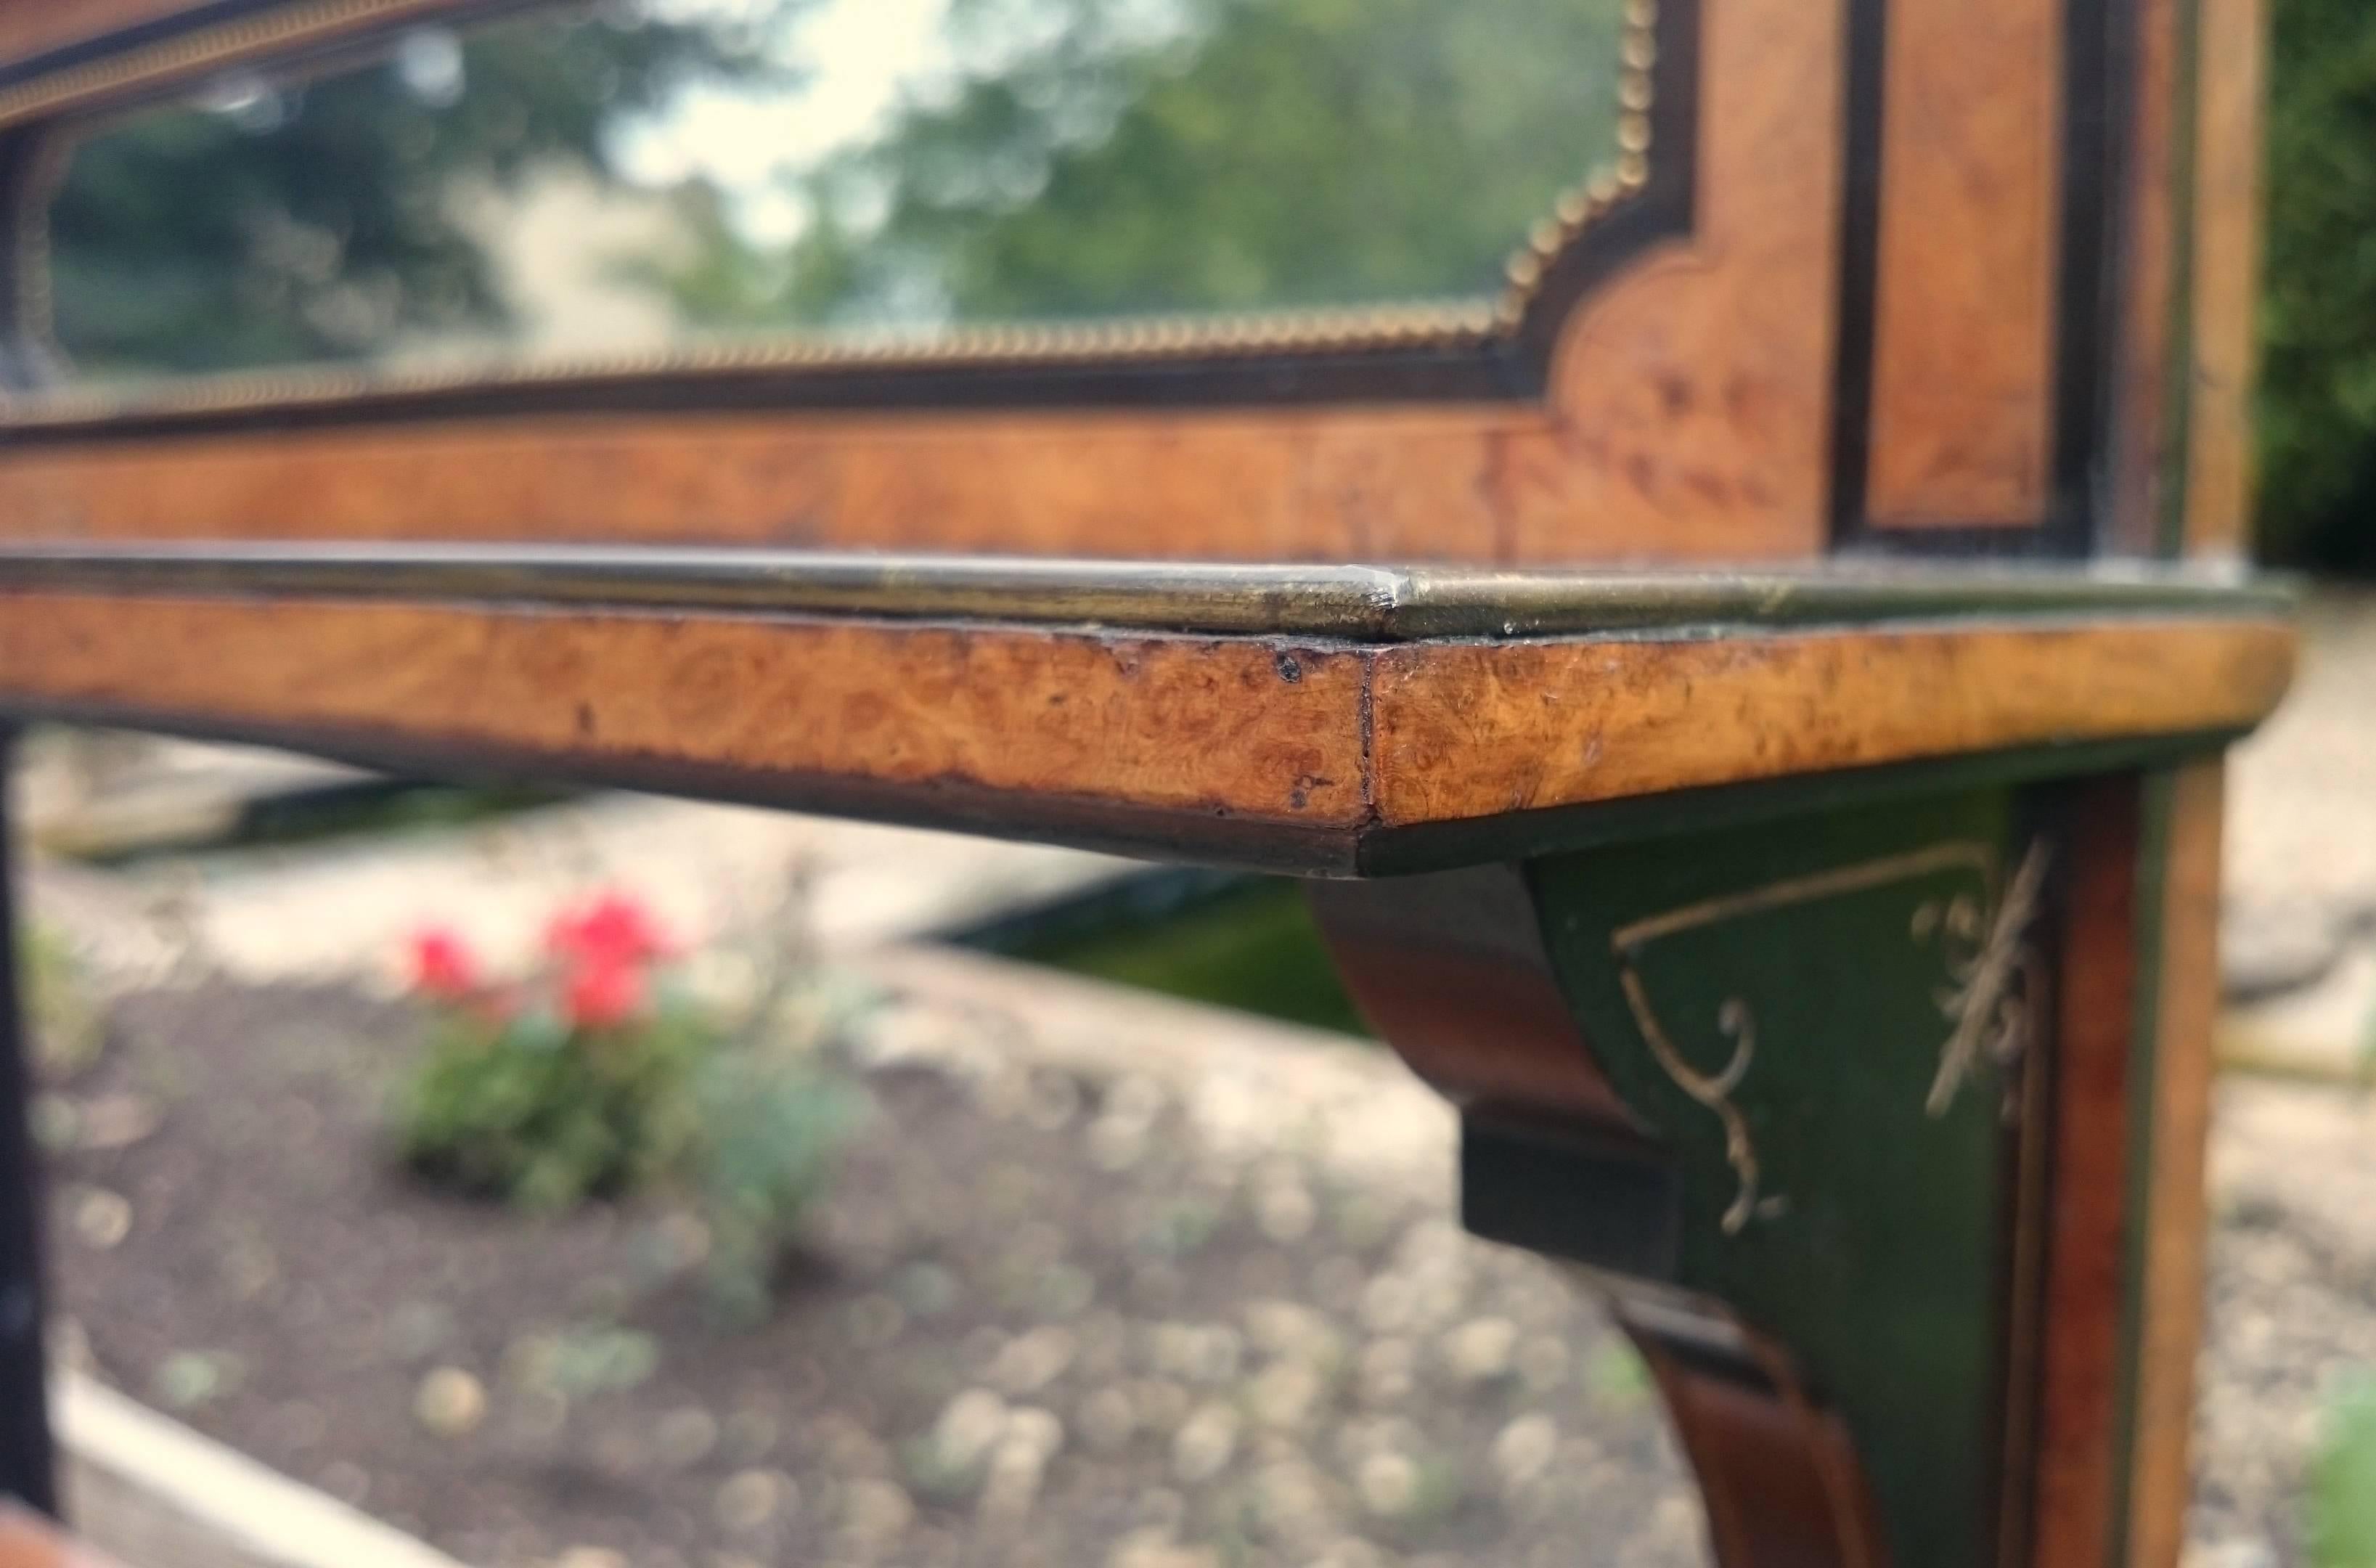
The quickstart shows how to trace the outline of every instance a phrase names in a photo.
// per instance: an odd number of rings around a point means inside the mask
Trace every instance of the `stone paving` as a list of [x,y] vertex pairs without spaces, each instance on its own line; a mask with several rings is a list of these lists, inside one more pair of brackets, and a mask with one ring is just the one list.
[[2305,656],[2295,687],[2275,718],[2234,754],[2228,819],[2228,895],[2223,933],[2231,1004],[2221,1043],[2230,1060],[2328,1078],[2358,1073],[2376,1039],[2376,593],[2327,591],[2307,605]]
[[410,932],[428,921],[449,925],[499,968],[527,957],[550,911],[566,897],[598,885],[633,888],[691,950],[776,921],[796,901],[807,941],[832,955],[977,922],[1001,912],[1078,893],[1138,869],[1133,861],[1050,847],[657,797],[604,794],[456,829],[409,831],[288,847],[158,855],[113,871],[45,860],[34,873],[36,916],[70,930],[102,971],[132,980],[172,962],[196,963],[242,983],[313,980],[383,973]]

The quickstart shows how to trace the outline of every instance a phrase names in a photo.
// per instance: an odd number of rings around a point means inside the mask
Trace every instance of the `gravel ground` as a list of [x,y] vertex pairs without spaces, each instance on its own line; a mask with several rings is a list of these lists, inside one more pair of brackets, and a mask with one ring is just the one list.
[[1546,1262],[1463,1236],[1441,1180],[1426,1192],[1348,1183],[1311,1150],[1215,1142],[1199,1110],[1155,1078],[884,1063],[864,1074],[876,1106],[763,1324],[724,1324],[703,1302],[699,1218],[659,1205],[596,1207],[540,1222],[436,1196],[389,1169],[379,1117],[387,1072],[418,1046],[412,1012],[341,989],[209,987],[137,995],[118,1008],[109,1051],[53,1102],[61,1354],[113,1384],[481,1568],[745,1568],[760,1562],[1197,1568],[1567,1563],[1575,1556],[1670,1568],[1700,1560],[1700,1525],[1645,1378],[1587,1291]]
[[2303,663],[2293,689],[2274,719],[2233,753],[2228,805],[2223,966],[2232,1009],[2222,1024],[2221,1048],[2228,1058],[2292,1072],[2347,1077],[2376,1047],[2376,710],[2368,695],[2376,680],[2376,593],[2326,588],[2306,605]]
[[[915,1046],[950,1020],[927,1017],[870,1071],[879,1110],[770,1325],[729,1333],[706,1318],[685,1267],[685,1218],[653,1208],[530,1225],[423,1195],[386,1172],[375,1087],[418,1027],[404,1009],[331,988],[208,988],[132,998],[107,1055],[66,1088],[81,1147],[62,1157],[52,1220],[61,1246],[65,1352],[126,1390],[487,1568],[747,1568],[758,1562],[1104,1563],[1111,1568],[1561,1562],[1586,1540],[1595,1559],[1666,1568],[1701,1560],[1688,1484],[1636,1368],[1588,1295],[1550,1265],[1459,1235],[1445,1178],[1353,1182],[1323,1142],[1250,1123],[1234,1090],[1201,1098],[1144,1074],[1100,1077]],[[2204,1568],[2307,1568],[2302,1496],[2327,1390],[2346,1368],[2376,1366],[2376,1101],[2334,1088],[2232,1080],[2221,1088],[2215,1151],[2216,1217],[2190,1563]],[[1330,1116],[1418,1091],[1370,1053],[1342,1053]],[[1332,1068],[1307,1051],[1300,1095]]]
[[2302,1505],[2323,1410],[2338,1375],[2376,1370],[2376,1099],[2358,1090],[2229,1078],[2221,1086],[2213,1146],[2215,1213],[2207,1329],[2197,1418],[2196,1494],[2191,1534],[2203,1568],[2264,1568],[2307,1564]]

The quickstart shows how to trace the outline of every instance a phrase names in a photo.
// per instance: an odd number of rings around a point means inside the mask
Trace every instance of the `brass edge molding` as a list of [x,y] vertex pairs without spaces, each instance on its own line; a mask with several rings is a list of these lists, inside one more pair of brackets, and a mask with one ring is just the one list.
[[[1499,297],[1320,308],[1123,317],[1077,324],[1015,323],[922,330],[810,331],[632,355],[565,357],[529,364],[491,354],[434,368],[374,370],[300,367],[145,381],[107,387],[0,392],[0,436],[7,430],[70,430],[133,417],[199,416],[290,407],[313,408],[458,390],[500,390],[659,376],[871,368],[924,371],[986,365],[1133,363],[1215,355],[1256,359],[1304,353],[1490,348],[1514,344],[1554,264],[1589,230],[1649,185],[1659,0],[1623,0],[1617,154],[1556,199],[1508,258]],[[0,92],[0,128],[238,64],[275,49],[453,8],[454,0],[313,0],[34,78]],[[18,222],[19,312],[32,311],[48,301],[46,224]],[[47,341],[47,320],[35,314],[19,327]]]
[[1645,188],[1648,180],[1655,89],[1653,70],[1657,57],[1657,23],[1658,0],[1626,0],[1621,57],[1623,66],[1619,91],[1618,156],[1612,165],[1591,172],[1584,184],[1557,197],[1551,213],[1532,226],[1525,246],[1513,254],[1504,269],[1508,284],[1493,315],[1496,327],[1505,333],[1516,330],[1553,262],[1590,225],[1622,199]]
[[1501,335],[1491,302],[1420,302],[1408,304],[1237,315],[1129,317],[1076,325],[983,325],[950,329],[818,331],[766,340],[736,339],[650,353],[569,358],[527,362],[495,354],[466,357],[438,367],[380,371],[330,368],[229,373],[113,386],[0,393],[0,432],[89,427],[120,419],[317,407],[464,390],[502,391],[653,377],[872,368],[926,372],[976,366],[1144,362],[1225,354],[1253,359],[1322,351],[1375,351],[1489,345]]
[[247,17],[133,48],[122,53],[57,68],[0,89],[0,128],[82,107],[102,98],[172,84],[211,69],[234,65],[282,46],[310,42],[451,7],[455,0],[302,0]]
[[2284,618],[2293,602],[2284,587],[2222,569],[2183,565],[1716,573],[1493,570],[1382,565],[1313,566],[611,545],[289,544],[228,541],[185,544],[0,543],[0,590],[432,600],[1104,625],[1188,633],[1298,636],[1377,644],[1474,637],[1715,634],[1729,629],[1826,628],[1967,620],[2080,625],[2114,617]]

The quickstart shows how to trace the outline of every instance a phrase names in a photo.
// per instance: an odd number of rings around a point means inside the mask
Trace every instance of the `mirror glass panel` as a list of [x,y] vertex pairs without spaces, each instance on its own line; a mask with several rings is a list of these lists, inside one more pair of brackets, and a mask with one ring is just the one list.
[[1387,306],[1489,322],[1514,254],[1618,155],[1628,37],[1623,0],[619,0],[599,7],[519,11],[467,30],[424,26],[289,75],[232,72],[113,120],[63,131],[52,149],[45,218],[28,237],[22,310],[59,383],[94,385],[308,365],[445,371],[486,363],[666,362],[704,350],[845,345],[926,353],[992,329],[1016,328],[1010,348],[1121,341],[1121,324],[1167,317],[1167,341],[1287,314],[1325,312],[1343,338]]

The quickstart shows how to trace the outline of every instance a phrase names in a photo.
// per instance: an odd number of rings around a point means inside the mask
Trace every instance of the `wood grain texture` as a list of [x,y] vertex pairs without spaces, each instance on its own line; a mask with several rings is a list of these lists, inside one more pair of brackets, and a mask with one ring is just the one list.
[[2243,729],[2274,706],[2292,668],[2292,631],[2279,621],[2175,618],[2024,627],[1982,621],[1960,627],[1762,633],[1711,639],[1417,643],[1361,647],[1259,637],[1186,637],[1025,627],[369,601],[264,600],[22,592],[0,594],[0,709],[155,719],[202,731],[378,737],[435,751],[549,757],[552,773],[681,765],[782,787],[792,804],[804,779],[886,792],[885,812],[937,789],[1209,817],[1216,834],[1235,823],[1336,835],[2059,741]]
[[2254,372],[2267,18],[2262,0],[2200,0],[2201,57],[2197,101],[2187,481],[2182,551],[2194,556],[2240,553],[2248,545],[2253,452],[2251,393]]
[[53,1526],[4,1498],[0,1500],[0,1568],[115,1568],[112,1559],[103,1558],[92,1550],[73,1541]]
[[2224,786],[2223,766],[2214,759],[2181,767],[2170,779],[2159,920],[2150,1135],[2146,1150],[2144,1241],[2138,1335],[2133,1449],[2131,1461],[2128,1568],[2177,1568],[2184,1540],[2196,1360],[2203,1322],[2207,1213],[2204,1170],[2214,1064],[2212,1044],[2218,1003],[2217,936]]
[[1359,659],[1346,653],[1266,643],[802,621],[496,611],[421,605],[27,598],[0,600],[0,689],[69,710],[139,712],[208,729],[257,729],[398,738],[446,754],[479,749],[549,758],[557,772],[620,764],[697,766],[783,784],[795,799],[804,780],[846,779],[890,791],[980,790],[1347,829],[1362,819]]
[[2127,1177],[2132,1134],[2130,1086],[2133,1027],[2140,997],[2137,903],[2141,838],[2138,781],[2123,775],[2082,786],[2070,802],[2063,845],[2060,1000],[2050,1051],[2050,1147],[2033,1495],[2035,1516],[2030,1568],[2105,1568],[2116,1542],[2117,1450],[2122,1435],[2122,1321],[2126,1298]]
[[1840,0],[1703,0],[1697,212],[1693,238],[1645,254],[1576,311],[1558,346],[1547,397],[1538,403],[1212,410],[541,417],[259,434],[190,434],[131,443],[0,445],[0,535],[21,539],[298,538],[713,541],[1298,562],[1378,559],[1502,563],[1788,560],[1823,549],[1839,174]]
[[2291,676],[2294,634],[2279,622],[2138,621],[2052,628],[2002,626],[1808,633],[1739,639],[1443,645],[1380,649],[1374,685],[1375,806],[1385,824],[1464,818],[1963,752],[2096,737],[2243,728],[2272,708]]
[[1994,0],[1982,6],[1898,2],[1889,6],[1885,41],[1883,142],[1867,514],[1887,527],[2033,524],[2041,516],[2049,489],[2061,127],[2062,5],[2057,0]]
[[[1697,1479],[1706,1508],[1711,1548],[1718,1568],[1883,1568],[1889,1556],[1849,1437],[1838,1417],[1817,1407],[1797,1387],[1758,1374],[1713,1371],[1705,1355],[1678,1354],[1674,1344],[1619,1303],[1614,1313],[1647,1364]],[[1779,1348],[1764,1347],[1765,1361],[1784,1363]]]
[[[1845,7],[1835,0],[1702,0],[1698,196],[1693,239],[1650,256],[1584,304],[1568,325],[1554,372],[1551,419],[1533,429],[1522,424],[1481,451],[1479,478],[1501,488],[1499,559],[1535,564],[1613,557],[1747,559],[1821,553],[1827,530],[1833,343],[1836,311]],[[1387,541],[1390,552],[1444,549],[1442,535]]]
[[1384,897],[1371,884],[1315,881],[1306,890],[1338,974],[1365,1017],[1419,1077],[1456,1106],[1584,1121],[1613,1134],[1633,1134],[1639,1128],[1594,1061],[1544,954],[1531,892],[1516,866],[1495,864],[1392,880]]

